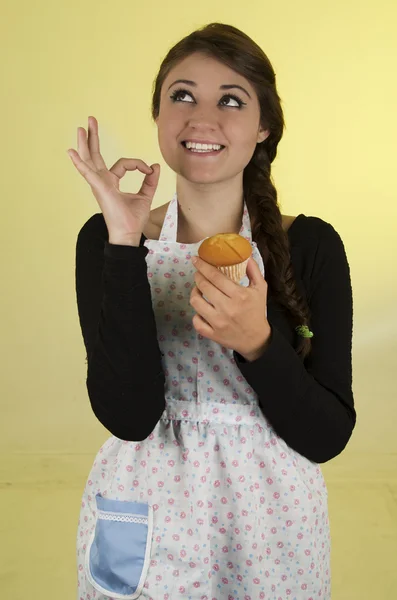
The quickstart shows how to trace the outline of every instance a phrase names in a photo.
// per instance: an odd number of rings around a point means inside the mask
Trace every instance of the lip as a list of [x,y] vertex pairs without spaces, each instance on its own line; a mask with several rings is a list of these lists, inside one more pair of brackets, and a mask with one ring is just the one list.
[[225,145],[217,141],[205,140],[196,139],[192,139],[188,138],[190,139],[185,139],[180,143],[186,143],[188,142],[206,144],[214,144],[222,146],[224,146]]

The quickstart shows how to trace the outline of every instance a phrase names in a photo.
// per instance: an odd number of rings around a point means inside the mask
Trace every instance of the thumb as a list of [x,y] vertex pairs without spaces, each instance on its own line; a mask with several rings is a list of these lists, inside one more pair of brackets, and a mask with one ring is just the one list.
[[264,283],[264,278],[261,272],[257,263],[254,258],[250,257],[250,258],[247,264],[247,275],[249,279],[250,283],[249,282],[249,287],[255,287],[260,285]]

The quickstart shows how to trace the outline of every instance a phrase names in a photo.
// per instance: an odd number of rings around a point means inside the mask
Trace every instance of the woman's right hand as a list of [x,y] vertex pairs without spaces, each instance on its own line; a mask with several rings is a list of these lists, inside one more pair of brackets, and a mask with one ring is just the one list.
[[[120,158],[108,171],[100,151],[97,119],[91,116],[88,120],[88,139],[84,128],[78,127],[78,151],[69,148],[68,153],[76,168],[89,184],[104,216],[109,235],[109,242],[114,244],[129,245],[139,245],[140,237],[149,218],[152,201],[158,185],[160,170],[160,164],[154,164],[149,167],[144,161],[137,159]],[[146,175],[141,187],[137,194],[120,192],[119,181],[127,171],[133,171],[137,169]]]

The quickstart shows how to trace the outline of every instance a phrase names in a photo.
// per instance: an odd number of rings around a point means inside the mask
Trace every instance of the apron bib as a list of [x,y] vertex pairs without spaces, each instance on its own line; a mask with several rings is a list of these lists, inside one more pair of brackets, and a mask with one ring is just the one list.
[[[134,600],[301,600],[330,599],[330,543],[326,486],[319,466],[291,449],[275,432],[259,408],[257,396],[242,375],[233,357],[233,351],[201,336],[192,325],[194,311],[189,302],[195,271],[191,261],[201,243],[185,244],[177,242],[178,199],[175,195],[168,208],[159,240],[146,239],[148,276],[165,376],[165,411],[149,437],[140,442],[123,441],[113,436],[101,447],[89,475],[83,496],[77,538],[78,600]],[[253,255],[264,277],[263,260],[252,237],[249,214],[245,203],[240,234],[252,244]],[[150,398],[131,398],[131,402],[150,402]],[[249,286],[247,275],[239,284]]]

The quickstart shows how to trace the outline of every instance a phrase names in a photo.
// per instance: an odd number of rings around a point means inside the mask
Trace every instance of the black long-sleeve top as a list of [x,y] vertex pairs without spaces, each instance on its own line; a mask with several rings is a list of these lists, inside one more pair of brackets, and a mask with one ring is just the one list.
[[[333,227],[321,219],[300,214],[288,230],[292,263],[299,290],[306,295],[311,312],[312,353],[303,361],[296,352],[297,337],[286,316],[283,308],[275,303],[269,288],[267,315],[272,331],[269,346],[257,360],[249,363],[235,351],[234,358],[242,374],[256,393],[262,411],[276,432],[293,449],[312,461],[322,463],[338,455],[346,446],[355,425],[356,418],[352,389],[352,328],[353,306],[349,265],[342,240]],[[92,408],[99,421],[115,436],[123,440],[142,441],[153,431],[165,408],[164,386],[165,381],[147,272],[145,238],[143,234],[139,247],[109,244],[107,227],[101,212],[93,215],[79,231],[76,248],[76,289],[79,318],[87,356],[87,389]]]

